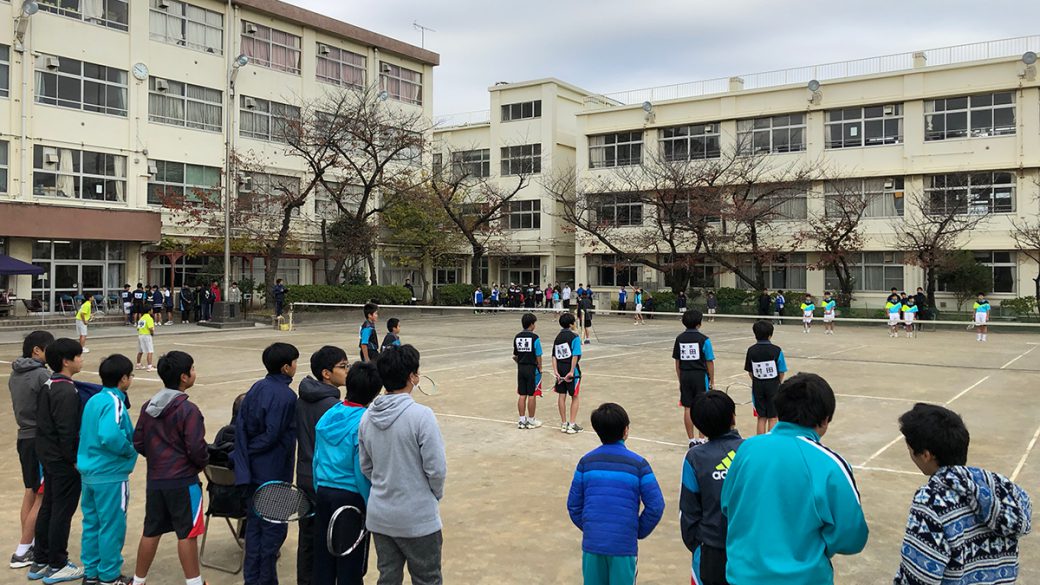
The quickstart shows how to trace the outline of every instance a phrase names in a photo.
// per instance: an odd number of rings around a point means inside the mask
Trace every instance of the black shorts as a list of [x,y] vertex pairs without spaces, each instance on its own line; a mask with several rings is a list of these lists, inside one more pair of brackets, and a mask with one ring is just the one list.
[[627,303],[625,302],[619,302],[618,305],[618,310],[621,311],[625,311],[626,309]]
[[707,372],[702,370],[681,370],[679,379],[680,383],[680,404],[684,407],[691,407],[696,396],[707,392]]
[[23,482],[25,489],[39,490],[42,477],[42,468],[36,453],[34,437],[16,440],[16,447],[20,463]]
[[588,328],[592,327],[592,322],[591,318],[586,318],[584,321],[584,327],[587,328]]
[[540,377],[535,365],[524,365],[522,364],[518,366],[517,383],[517,394],[523,396],[534,396],[539,385]]
[[572,397],[577,397],[579,394],[581,382],[581,378],[576,378],[568,382],[562,379],[554,385],[554,391],[559,394],[566,394]]
[[569,309],[570,305],[570,301],[569,299],[565,299],[564,301],[563,299],[563,306],[565,309]]
[[193,484],[189,486],[179,488],[147,490],[146,495],[144,529],[142,534],[146,537],[158,537],[169,532],[174,532],[179,540],[201,536],[205,532],[201,484]]
[[775,404],[775,399],[779,391],[779,384],[775,382],[769,383],[761,383],[757,380],[752,383],[752,400],[756,413],[759,418],[777,418],[778,415]]

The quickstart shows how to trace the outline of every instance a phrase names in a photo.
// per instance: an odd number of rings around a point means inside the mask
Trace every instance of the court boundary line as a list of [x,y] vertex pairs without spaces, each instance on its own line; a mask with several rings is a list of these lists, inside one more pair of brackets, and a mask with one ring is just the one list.
[[1040,437],[1040,427],[1039,425],[1021,458],[1015,468],[1009,479],[1014,482],[1017,478],[1020,472],[1023,470],[1028,458],[1030,455]]
[[[435,416],[439,416],[484,422],[489,422],[513,425],[518,421],[512,421],[482,417],[449,413],[434,411]],[[627,440],[632,440],[653,443],[668,446],[683,447],[687,447],[687,445],[654,439],[645,438],[632,436],[630,435]],[[543,428],[547,430],[555,428],[553,425],[543,424]],[[538,430],[536,429],[527,429],[530,430]]]
[[1036,349],[1040,346],[1034,346],[1032,347],[1016,357],[1012,359],[999,368],[1003,370],[1007,368],[1014,363],[1023,357],[1024,357]]

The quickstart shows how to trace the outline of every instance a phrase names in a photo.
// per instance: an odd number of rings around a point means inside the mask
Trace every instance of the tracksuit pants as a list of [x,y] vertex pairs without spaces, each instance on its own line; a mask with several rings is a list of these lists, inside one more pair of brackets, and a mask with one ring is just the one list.
[[415,538],[393,537],[371,532],[375,546],[379,573],[378,585],[402,585],[404,568],[407,563],[412,585],[443,585],[441,566],[442,532],[438,531],[432,534]]
[[80,474],[73,468],[64,464],[52,465],[44,463],[44,491],[35,529],[35,542],[34,549],[36,562],[47,563],[51,568],[58,569],[63,568],[68,562],[68,543],[72,519],[79,505],[81,486]]
[[122,550],[125,540],[127,521],[127,509],[129,498],[128,481],[93,485],[84,483],[82,490],[82,501],[83,529],[81,543],[81,555],[85,576],[89,578],[97,578],[103,582],[115,581],[121,574],[123,563]]
[[364,498],[358,493],[339,489],[319,487],[316,494],[316,514],[312,527],[312,536],[314,545],[313,556],[313,585],[361,585],[366,572],[371,537],[368,537],[352,554],[336,559],[329,553],[327,539],[328,526],[334,511],[343,506],[354,506],[365,513],[366,505]]
[[[277,524],[253,517],[246,524],[244,570],[243,574],[246,585],[278,585],[277,567],[278,553],[287,536],[288,528],[287,524]],[[254,485],[250,491],[255,492],[259,485]]]
[[637,567],[637,556],[612,556],[589,553],[583,553],[582,562],[582,570],[585,585],[634,585],[636,581]]
[[[314,566],[314,558],[315,538],[314,533],[315,517],[308,517],[299,519],[298,524],[297,577],[296,585],[310,585],[312,581],[312,574]],[[317,501],[313,488],[306,485],[298,477],[298,485],[312,503]]]

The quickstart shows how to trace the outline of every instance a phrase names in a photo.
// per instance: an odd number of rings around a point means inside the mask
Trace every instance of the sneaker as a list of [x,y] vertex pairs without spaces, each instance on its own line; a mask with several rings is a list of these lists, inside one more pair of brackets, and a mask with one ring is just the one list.
[[170,326],[174,324],[175,323],[171,320],[166,322],[165,321],[164,325]]
[[144,369],[145,367],[143,364],[139,363],[136,364],[136,369]]
[[83,585],[99,585],[102,583],[98,577],[84,577]]
[[562,433],[567,433],[569,429],[570,425],[566,422],[563,422],[560,429]]
[[578,432],[575,427],[577,426],[573,424],[574,423],[570,424],[569,424],[564,432],[567,434],[575,434]]
[[[132,585],[134,578],[121,575],[117,579],[110,581],[99,581],[97,585]],[[88,585],[85,579],[84,585]]]
[[528,428],[526,422],[524,421],[518,421],[518,425],[517,428],[521,430],[524,430]]
[[570,428],[568,432],[569,434],[573,434],[583,432],[584,428],[576,423],[571,423]]
[[144,369],[149,372],[154,371],[155,368],[151,365],[149,365]]
[[527,419],[526,427],[529,429],[535,429],[540,427],[543,425],[542,421],[532,418]]
[[69,561],[65,566],[55,571],[52,569],[43,579],[44,585],[50,585],[83,579],[84,575],[83,569]]
[[44,563],[38,563],[34,561],[31,565],[26,577],[30,580],[40,580],[50,572],[49,566]]
[[9,567],[13,569],[19,569],[28,567],[34,564],[33,548],[31,547],[22,555],[12,554]]
[[89,353],[90,351],[91,350],[87,347],[83,347],[82,349],[82,353]]

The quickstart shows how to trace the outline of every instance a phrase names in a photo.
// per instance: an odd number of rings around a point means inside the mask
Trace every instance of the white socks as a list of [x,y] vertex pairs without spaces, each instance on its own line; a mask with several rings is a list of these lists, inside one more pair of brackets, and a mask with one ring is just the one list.
[[524,416],[520,416],[519,418],[519,422],[522,423],[526,423],[528,419],[528,417]]
[[203,581],[201,576],[199,576],[194,578],[188,579],[185,580],[186,585],[203,585]]
[[32,543],[28,544],[19,544],[16,549],[15,554],[17,556],[22,556],[32,547]]
[[133,585],[145,585],[146,583],[146,577],[139,577],[135,575],[133,578]]

